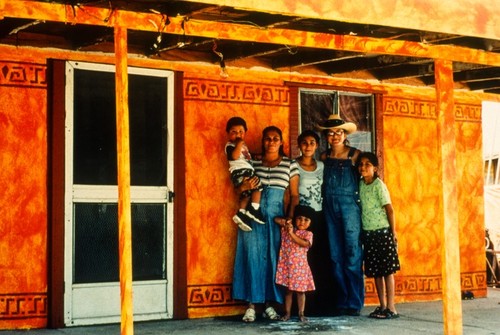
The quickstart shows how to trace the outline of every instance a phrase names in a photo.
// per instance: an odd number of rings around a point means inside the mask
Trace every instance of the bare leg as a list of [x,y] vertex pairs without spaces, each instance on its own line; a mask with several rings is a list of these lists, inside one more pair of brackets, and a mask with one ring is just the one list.
[[385,285],[387,297],[387,308],[393,312],[393,313],[397,314],[397,312],[395,306],[395,285],[394,276],[395,275],[391,274],[384,278],[385,280]]
[[256,190],[258,191],[253,191],[251,195],[251,202],[253,203],[260,204],[261,196],[261,191]]
[[250,197],[245,197],[240,199],[240,209],[246,210],[247,207],[249,203],[250,199]]
[[297,297],[298,313],[299,317],[299,321],[303,322],[307,322],[308,321],[306,317],[304,315],[305,306],[306,296],[304,292],[296,292]]
[[379,301],[380,305],[381,310],[385,310],[387,306],[386,300],[385,283],[384,277],[376,277],[375,280],[376,288]]
[[293,295],[293,291],[287,289],[285,296],[285,314],[282,318],[281,320],[283,321],[287,321],[290,319],[291,315],[292,299]]

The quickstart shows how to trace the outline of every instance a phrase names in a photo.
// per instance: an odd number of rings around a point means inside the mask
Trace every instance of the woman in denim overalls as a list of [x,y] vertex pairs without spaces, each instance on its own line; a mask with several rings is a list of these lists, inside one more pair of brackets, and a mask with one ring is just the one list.
[[323,207],[327,229],[336,295],[334,305],[336,315],[342,315],[359,316],[364,303],[364,282],[362,268],[362,247],[360,238],[361,226],[361,218],[359,192],[359,176],[355,166],[355,162],[360,152],[358,149],[348,146],[346,135],[356,131],[356,124],[340,119],[339,114],[334,114],[325,122],[317,127],[324,131],[331,148],[321,154],[321,159],[324,163],[324,194]]

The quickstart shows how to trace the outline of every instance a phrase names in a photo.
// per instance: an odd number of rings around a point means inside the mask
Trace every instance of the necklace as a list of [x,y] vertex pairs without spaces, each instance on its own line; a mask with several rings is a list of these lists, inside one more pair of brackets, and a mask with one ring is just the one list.
[[300,160],[297,160],[300,166],[306,170],[311,170],[311,168],[313,168],[312,171],[316,166],[316,160],[313,159],[311,162],[311,163],[306,164],[303,159],[298,159]]
[[273,167],[277,165],[281,161],[282,157],[280,156],[276,157],[278,158],[271,160],[265,159],[261,160],[263,161],[263,165],[269,167]]

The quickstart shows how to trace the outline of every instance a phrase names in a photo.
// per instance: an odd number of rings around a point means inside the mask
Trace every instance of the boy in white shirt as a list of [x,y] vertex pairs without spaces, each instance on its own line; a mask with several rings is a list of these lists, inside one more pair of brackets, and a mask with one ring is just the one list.
[[[240,117],[232,117],[227,121],[226,130],[228,137],[228,141],[225,146],[225,151],[229,164],[229,170],[231,174],[231,179],[235,187],[239,187],[245,179],[255,176],[254,169],[251,162],[251,155],[244,141],[247,129],[246,121]],[[251,231],[249,224],[251,219],[261,224],[265,224],[260,208],[260,202],[262,186],[260,180],[256,188],[244,191],[240,194],[240,208],[237,213],[233,217],[233,221],[244,231]]]

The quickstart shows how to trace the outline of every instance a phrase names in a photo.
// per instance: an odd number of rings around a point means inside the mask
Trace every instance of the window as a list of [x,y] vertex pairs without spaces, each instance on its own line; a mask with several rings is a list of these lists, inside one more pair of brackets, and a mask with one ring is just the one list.
[[327,149],[327,142],[321,131],[316,129],[316,125],[320,122],[326,120],[330,114],[339,113],[342,119],[355,123],[358,129],[355,133],[348,135],[350,145],[364,151],[375,151],[375,143],[374,98],[373,94],[366,94],[340,91],[322,90],[299,89],[300,122],[299,133],[307,129],[315,130],[321,138],[320,148],[317,153],[318,154]]
[[500,184],[499,179],[499,167],[498,162],[499,158],[497,157],[491,157],[486,159],[484,163],[485,185],[491,185]]

